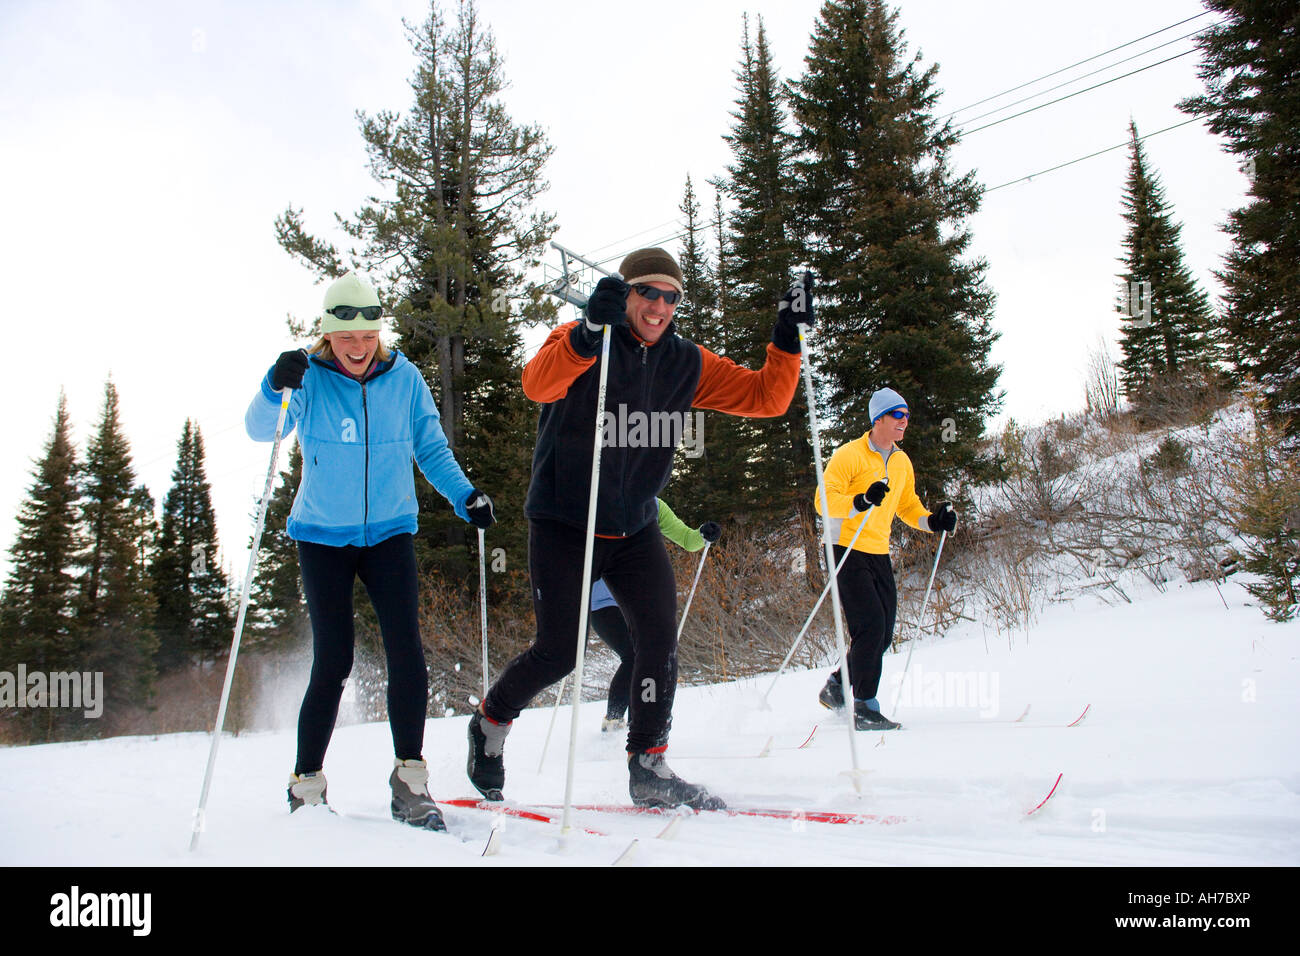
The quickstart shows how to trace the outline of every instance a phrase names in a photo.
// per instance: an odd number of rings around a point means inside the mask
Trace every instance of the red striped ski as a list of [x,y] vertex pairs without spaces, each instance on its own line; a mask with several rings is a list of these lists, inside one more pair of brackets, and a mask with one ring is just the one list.
[[[732,807],[718,811],[695,811],[701,814],[718,814],[731,817],[746,816],[818,823],[857,825],[874,824],[890,825],[906,822],[907,817],[795,808],[784,809]],[[559,823],[559,815],[553,811],[563,811],[563,805],[547,804],[533,804],[518,806],[507,803],[461,798],[436,801],[441,805],[464,808],[485,810],[539,822]],[[621,815],[671,815],[679,813],[677,808],[640,807],[631,805],[603,804],[575,804],[571,807],[575,811]],[[607,835],[599,831],[583,828],[589,833],[596,835]]]
[[[742,807],[730,807],[724,810],[712,811],[695,811],[700,814],[718,814],[731,817],[747,816],[809,822],[858,825],[867,824],[895,824],[906,822],[906,818],[901,816],[854,813],[837,811],[809,810],[799,808],[781,809]],[[657,815],[672,814],[677,812],[675,808],[664,808],[629,806],[625,805],[575,804],[572,809],[580,811],[626,815],[650,814]],[[534,809],[551,810],[563,809],[558,805],[534,805]]]
[[1026,816],[1032,815],[1043,807],[1049,801],[1056,791],[1063,776],[1063,772],[1060,772],[1047,796],[1034,807],[1026,812]]
[[[504,802],[492,802],[480,799],[468,798],[436,800],[439,805],[461,808],[483,810],[512,817],[545,823],[560,823],[559,819],[551,814],[538,812],[529,808],[513,806]],[[584,827],[583,831],[590,835],[607,836],[604,832]]]

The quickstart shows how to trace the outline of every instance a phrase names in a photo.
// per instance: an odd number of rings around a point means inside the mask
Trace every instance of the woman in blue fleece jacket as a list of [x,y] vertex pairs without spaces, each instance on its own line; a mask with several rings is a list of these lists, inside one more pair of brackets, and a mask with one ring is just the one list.
[[449,449],[432,395],[417,368],[398,352],[391,352],[379,341],[382,309],[374,289],[352,271],[330,285],[325,296],[321,338],[312,349],[284,352],[266,375],[246,414],[246,431],[255,441],[273,441],[282,388],[294,389],[286,416],[285,435],[297,427],[303,455],[302,477],[287,524],[288,535],[297,542],[304,590],[313,630],[313,666],[299,717],[297,762],[288,787],[290,810],[327,803],[323,762],[353,657],[353,583],[359,576],[375,608],[384,643],[388,674],[388,708],[396,761],[391,778],[393,818],[422,828],[445,830],[439,810],[429,794],[422,748],[427,696],[427,673],[418,621],[418,589],[413,543],[417,512],[412,461],[462,518],[481,529],[494,522],[491,499],[471,485]]

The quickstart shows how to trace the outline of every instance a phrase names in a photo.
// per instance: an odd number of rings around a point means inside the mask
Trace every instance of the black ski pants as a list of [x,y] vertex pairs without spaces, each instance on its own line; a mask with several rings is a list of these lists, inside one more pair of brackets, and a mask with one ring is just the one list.
[[[631,753],[666,746],[677,677],[676,615],[676,583],[657,523],[652,522],[634,534],[620,539],[595,538],[593,554],[593,580],[603,578],[627,621],[634,654],[630,686],[630,715],[627,748]],[[534,645],[510,662],[492,687],[484,703],[485,715],[498,722],[513,721],[538,693],[574,670],[581,602],[591,599],[581,592],[586,531],[551,519],[530,520],[530,571],[537,628]]]
[[[896,587],[889,554],[871,554],[854,549],[837,575],[839,593],[850,633],[851,643],[848,654],[849,672],[854,700],[870,700],[876,698],[882,673],[884,654],[892,642],[897,606]],[[845,549],[836,544],[833,549],[837,565],[843,557]]]
[[310,679],[299,715],[296,773],[322,770],[324,757],[334,727],[344,685],[353,665],[354,637],[353,580],[361,579],[374,607],[382,634],[388,673],[387,704],[395,755],[400,760],[421,758],[427,699],[427,671],[418,622],[418,585],[412,534],[405,532],[368,547],[337,547],[299,541],[298,549],[304,589],[313,631],[313,660]]
[[593,631],[620,657],[620,663],[611,680],[607,696],[607,717],[613,719],[622,718],[628,710],[635,651],[629,628],[620,608],[615,605],[590,611],[589,618]]

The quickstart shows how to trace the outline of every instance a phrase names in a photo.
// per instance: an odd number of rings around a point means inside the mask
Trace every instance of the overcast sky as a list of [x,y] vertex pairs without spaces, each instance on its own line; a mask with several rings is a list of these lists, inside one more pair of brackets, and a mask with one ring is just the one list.
[[[0,571],[6,573],[16,511],[50,430],[60,389],[66,390],[80,450],[98,420],[106,376],[116,383],[138,473],[162,505],[185,418],[195,418],[204,436],[224,558],[240,576],[270,449],[246,439],[241,417],[263,373],[290,340],[283,317],[316,312],[323,289],[274,242],[273,219],[290,203],[304,208],[308,228],[334,239],[333,213],[351,214],[373,190],[354,112],[407,109],[413,60],[400,20],[422,21],[429,9],[423,2],[3,2],[0,6],[0,265],[9,328],[7,372],[0,380],[6,454],[0,464]],[[555,148],[540,206],[557,214],[560,243],[605,257],[673,236],[685,177],[692,176],[706,208],[713,203],[706,181],[724,171],[744,11],[763,16],[781,78],[799,76],[819,3],[812,0],[663,0],[655,4],[481,0],[481,14],[496,36],[511,86],[504,98],[516,122],[542,124]],[[970,227],[998,299],[995,321],[1007,414],[1031,422],[1081,407],[1086,353],[1102,337],[1116,341],[1115,288],[1124,224],[1119,216],[1128,150],[1120,150],[989,193]],[[1203,12],[1194,0],[1060,4],[1013,0],[908,0],[900,14],[910,51],[938,65],[943,114]],[[954,152],[954,166],[990,188],[1125,141],[1131,116],[1144,134],[1187,120],[1175,102],[1201,91],[1194,53],[967,137]],[[1212,297],[1221,291],[1212,276],[1229,244],[1218,226],[1242,200],[1247,180],[1199,121],[1146,141],[1180,223],[1189,266]],[[970,130],[1009,113],[975,119],[982,112],[1209,25],[1208,15],[1048,81],[956,116]],[[1019,110],[1192,48],[1186,39],[1024,105]]]

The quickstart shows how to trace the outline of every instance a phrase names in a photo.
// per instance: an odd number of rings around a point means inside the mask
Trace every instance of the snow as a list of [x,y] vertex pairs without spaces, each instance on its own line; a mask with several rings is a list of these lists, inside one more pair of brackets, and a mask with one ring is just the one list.
[[[815,702],[826,671],[787,673],[762,707],[771,676],[711,687],[678,689],[669,763],[682,777],[704,783],[733,804],[788,809],[791,819],[692,816],[668,839],[655,839],[669,821],[664,816],[575,813],[575,822],[605,835],[578,832],[561,841],[558,825],[504,818],[500,854],[481,857],[495,815],[478,810],[445,808],[450,834],[423,833],[391,822],[388,815],[391,739],[384,723],[339,727],[326,760],[330,801],[341,815],[310,809],[289,815],[284,792],[296,745],[293,730],[223,738],[199,848],[187,850],[210,740],[204,733],[0,749],[0,863],[7,866],[464,865],[493,867],[610,865],[636,838],[630,866],[805,865],[1293,866],[1300,863],[1300,648],[1300,622],[1267,622],[1234,577],[1222,588],[1229,609],[1209,582],[1134,590],[1134,603],[1108,607],[1091,598],[1049,606],[1029,633],[1000,634],[973,623],[917,645],[896,717],[904,731],[856,734],[862,793],[852,784],[847,726]],[[507,795],[516,803],[562,803],[569,710],[561,712],[543,770],[537,768],[551,708],[541,706],[518,719],[506,745]],[[599,734],[603,703],[587,703],[582,712],[574,792],[579,803],[629,803],[621,736]],[[428,720],[425,747],[436,797],[472,797],[464,771],[466,717]],[[817,809],[900,816],[903,823],[838,825],[801,821],[796,811]],[[880,699],[888,715],[906,658],[889,655]],[[1043,809],[1029,816],[1060,774],[1061,785]],[[1080,726],[1066,727],[1088,704],[1091,710]],[[819,730],[807,748],[796,749],[816,724]],[[756,757],[771,736],[770,756]]]

